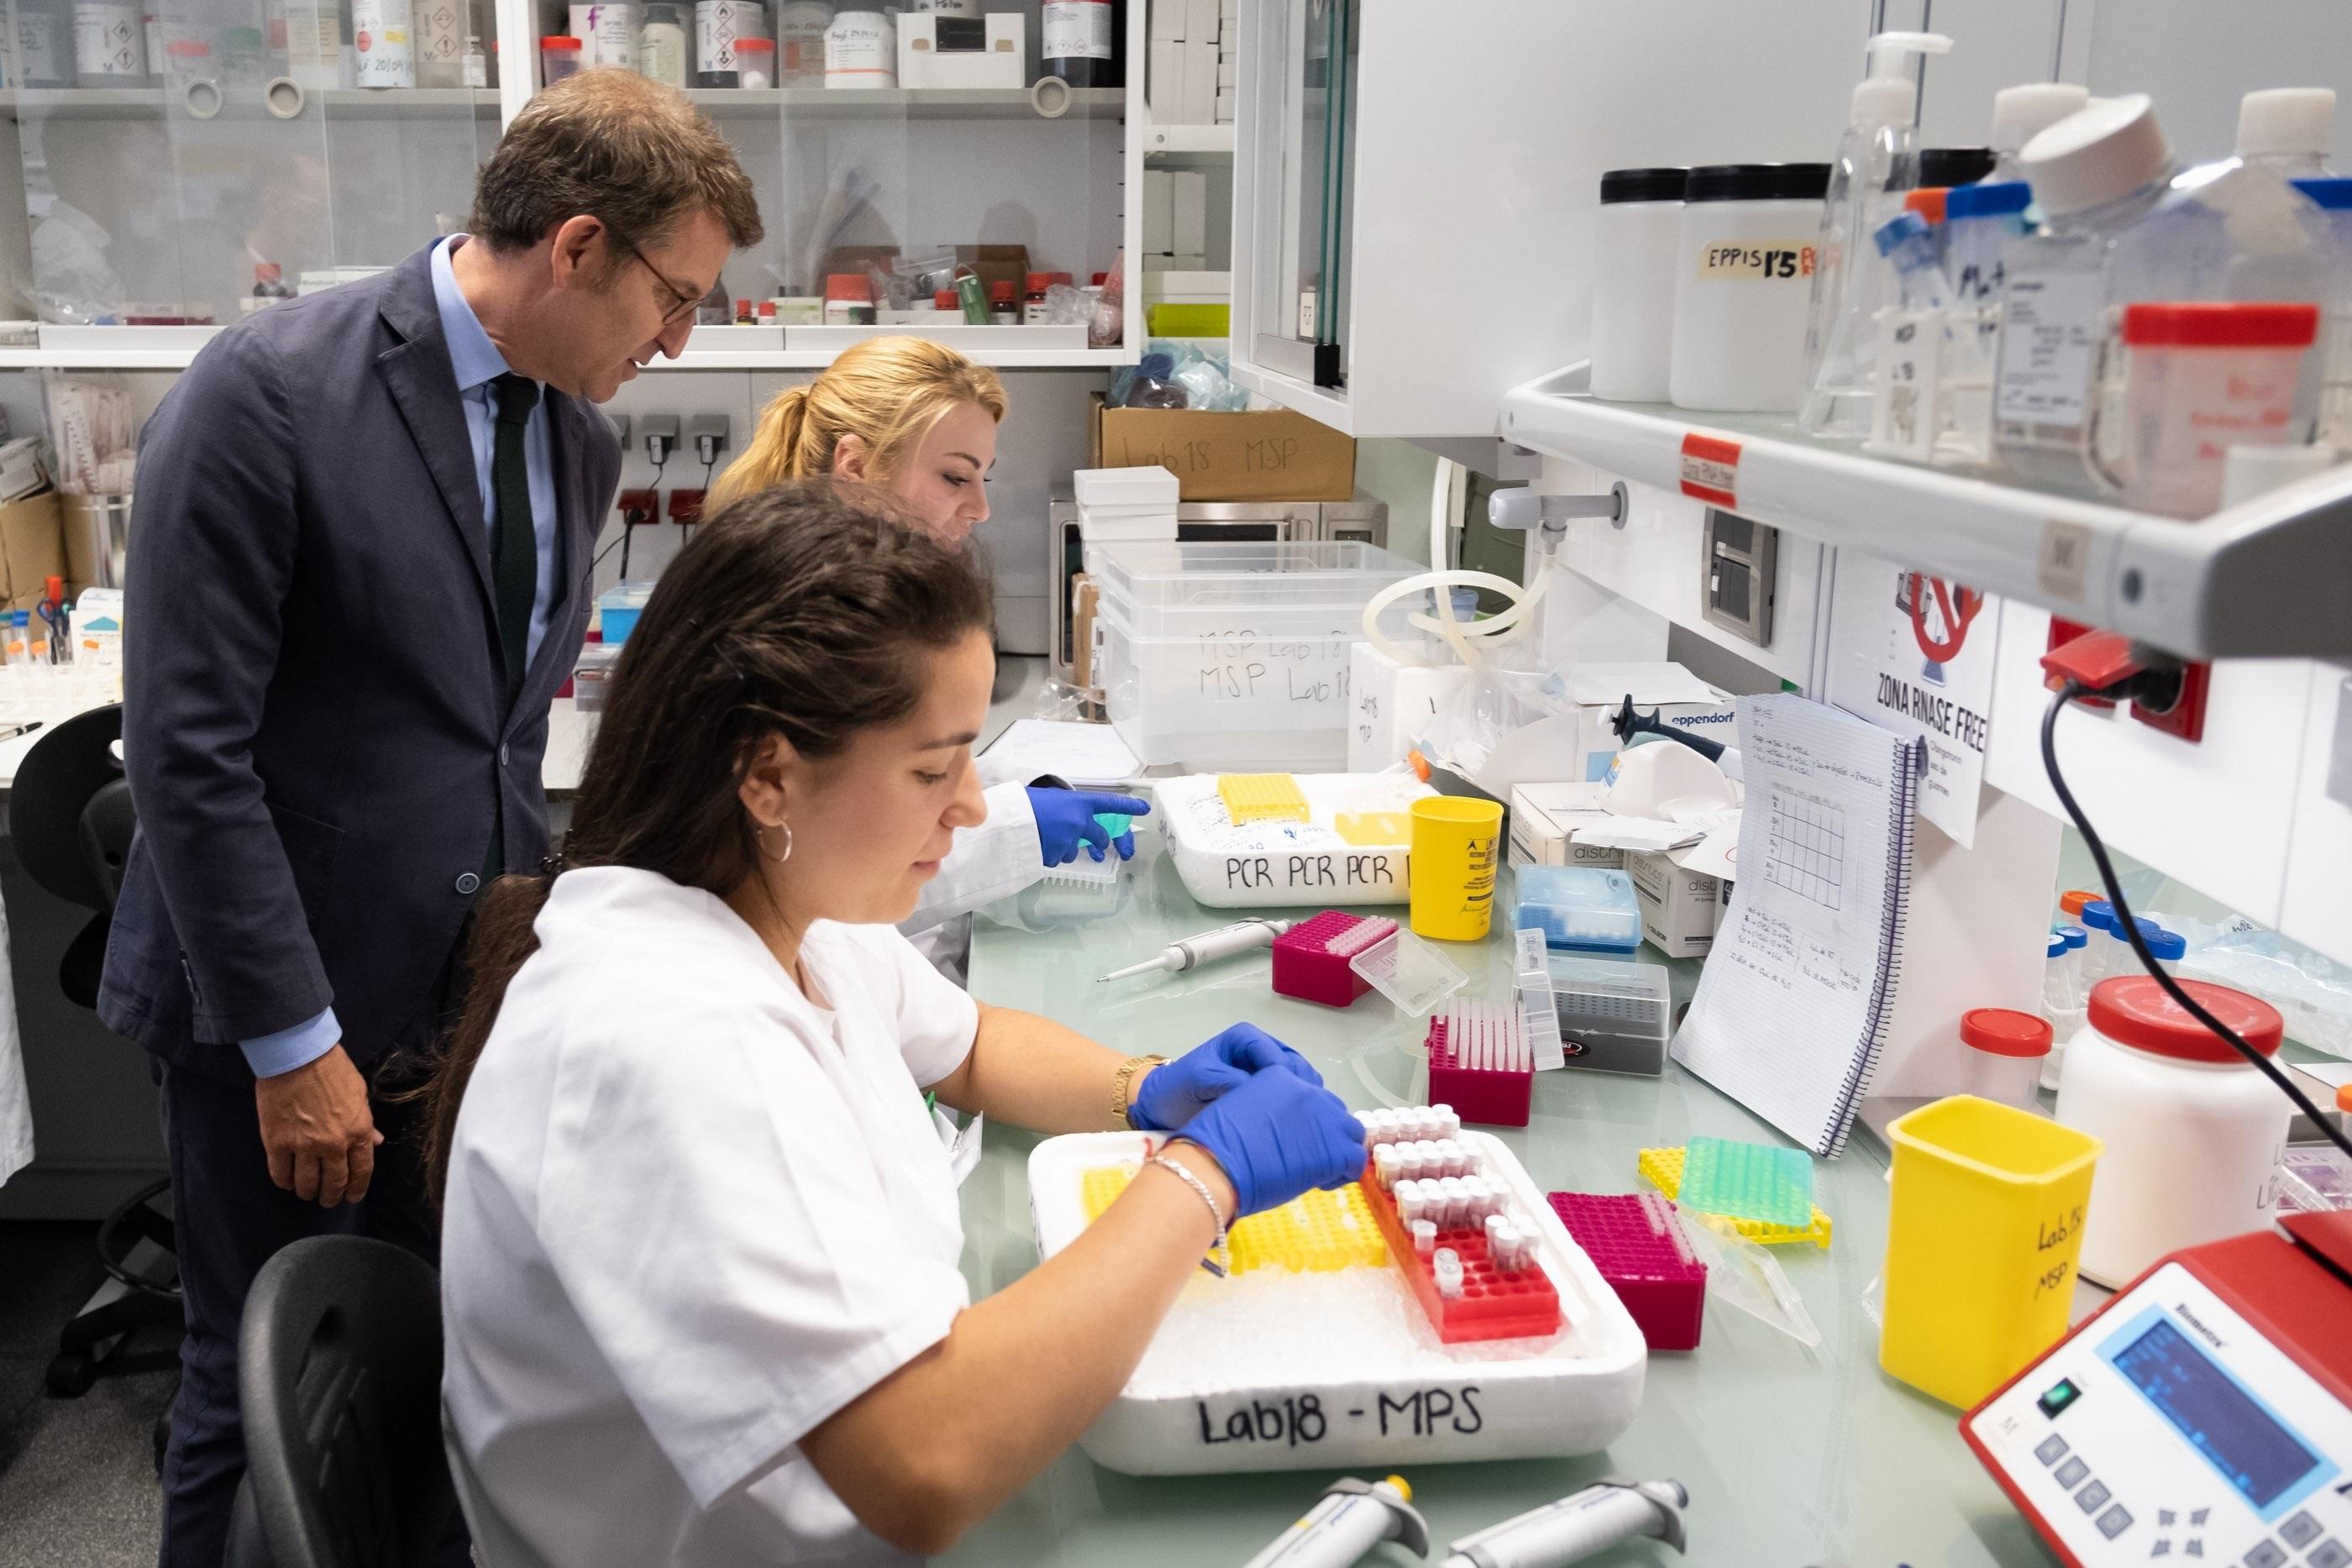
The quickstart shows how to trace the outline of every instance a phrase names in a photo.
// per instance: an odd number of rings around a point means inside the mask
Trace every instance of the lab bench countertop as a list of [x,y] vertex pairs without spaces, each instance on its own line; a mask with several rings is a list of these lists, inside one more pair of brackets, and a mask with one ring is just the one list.
[[[1833,1219],[1833,1247],[1772,1249],[1824,1337],[1813,1350],[1737,1310],[1711,1301],[1697,1351],[1651,1356],[1641,1409],[1626,1436],[1605,1452],[1572,1459],[1402,1466],[1439,1545],[1611,1475],[1680,1480],[1688,1490],[1688,1563],[1748,1568],[2043,1565],[2054,1561],[1962,1443],[1956,1412],[1891,1379],[1877,1367],[1877,1333],[1862,1302],[1883,1261],[1888,1207],[1885,1154],[1858,1130],[1840,1160],[1815,1163],[1816,1201]],[[1373,992],[1345,1011],[1273,995],[1264,950],[1184,973],[1098,984],[1099,975],[1151,956],[1169,942],[1247,915],[1307,915],[1314,909],[1230,911],[1197,905],[1145,829],[1119,912],[1090,924],[1027,931],[975,920],[969,987],[980,1000],[1045,1014],[1122,1051],[1176,1055],[1238,1019],[1255,1022],[1304,1053],[1351,1107],[1423,1098],[1415,1046],[1426,1030]],[[1136,1478],[1100,1469],[1076,1448],[942,1562],[961,1567],[1242,1563],[1297,1519],[1340,1468],[1185,1478]],[[1637,1192],[1636,1151],[1706,1135],[1780,1143],[1778,1135],[1736,1103],[1670,1062],[1663,1079],[1559,1070],[1538,1074],[1528,1129],[1493,1129],[1547,1190]],[[1036,1265],[1025,1173],[1035,1135],[991,1125],[981,1163],[962,1189],[966,1273],[976,1299],[1002,1289]],[[1437,945],[1471,976],[1465,996],[1505,996],[1513,974],[1507,930],[1475,946]],[[1622,1565],[1678,1561],[1658,1542],[1634,1541],[1592,1561]],[[1676,998],[1686,998],[1696,965],[1678,966]]]

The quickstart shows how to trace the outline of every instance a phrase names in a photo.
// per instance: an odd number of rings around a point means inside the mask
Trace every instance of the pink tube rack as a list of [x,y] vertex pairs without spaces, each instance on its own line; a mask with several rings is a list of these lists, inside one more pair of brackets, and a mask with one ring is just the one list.
[[1276,993],[1338,1008],[1349,1007],[1372,988],[1350,967],[1353,956],[1396,929],[1395,921],[1382,917],[1365,917],[1337,911],[1327,911],[1296,925],[1272,946],[1272,989]]
[[1601,1195],[1557,1192],[1548,1195],[1553,1209],[1633,1316],[1653,1351],[1695,1350],[1700,1342],[1707,1272],[1682,1233],[1675,1205],[1656,1194]]
[[1517,1005],[1468,1000],[1449,1003],[1432,1019],[1427,1038],[1429,1079],[1427,1100],[1453,1106],[1465,1122],[1522,1127],[1528,1124],[1534,1069],[1532,1053]]

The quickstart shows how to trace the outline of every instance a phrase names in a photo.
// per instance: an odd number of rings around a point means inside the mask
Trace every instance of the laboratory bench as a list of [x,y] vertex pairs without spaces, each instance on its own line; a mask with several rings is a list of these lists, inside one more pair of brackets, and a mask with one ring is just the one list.
[[[1772,1249],[1824,1337],[1815,1350],[1721,1302],[1710,1302],[1698,1350],[1651,1356],[1642,1406],[1626,1436],[1605,1452],[1578,1458],[1445,1465],[1400,1463],[1437,1542],[1447,1542],[1614,1473],[1644,1480],[1673,1477],[1688,1488],[1689,1562],[1753,1568],[2026,1565],[2054,1561],[1962,1443],[1956,1412],[1888,1378],[1877,1366],[1877,1332],[1862,1303],[1884,1256],[1888,1202],[1886,1152],[1858,1130],[1842,1158],[1815,1164],[1816,1201],[1833,1221],[1833,1246]],[[1098,984],[1097,977],[1242,915],[1307,915],[1314,909],[1222,910],[1195,904],[1152,832],[1139,827],[1136,857],[1118,913],[1088,924],[1031,931],[975,920],[969,988],[981,1001],[1042,1013],[1124,1052],[1178,1054],[1238,1019],[1255,1022],[1305,1054],[1352,1108],[1422,1100],[1417,1047],[1427,1027],[1372,993],[1343,1011],[1272,994],[1263,950],[1181,974]],[[1243,1563],[1297,1518],[1341,1467],[1184,1478],[1134,1478],[1099,1468],[1075,1448],[942,1562],[959,1566]],[[1706,1135],[1779,1143],[1779,1135],[1737,1103],[1672,1063],[1661,1079],[1563,1071],[1538,1073],[1528,1129],[1491,1128],[1547,1191],[1636,1192],[1636,1151]],[[1036,1264],[1025,1170],[1035,1135],[991,1125],[981,1162],[963,1187],[964,1269],[975,1299],[1003,1289]],[[1471,976],[1465,996],[1508,995],[1513,971],[1509,933],[1499,927],[1481,945],[1436,944]],[[1625,1564],[1676,1561],[1657,1542],[1630,1542],[1596,1562]],[[1698,965],[1677,964],[1676,998],[1686,998]],[[2074,1314],[2086,1314],[2101,1294],[2084,1286]]]

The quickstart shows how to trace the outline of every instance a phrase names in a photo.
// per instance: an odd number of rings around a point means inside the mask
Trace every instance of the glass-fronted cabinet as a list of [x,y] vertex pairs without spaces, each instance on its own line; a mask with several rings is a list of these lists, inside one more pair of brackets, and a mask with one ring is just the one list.
[[[0,171],[21,171],[21,204],[0,175],[0,316],[39,326],[0,332],[0,363],[183,365],[209,332],[271,302],[391,266],[465,220],[476,171],[532,87],[586,68],[631,68],[683,88],[727,134],[758,191],[768,236],[732,260],[701,318],[688,364],[749,369],[819,366],[856,338],[888,329],[932,335],[998,365],[1041,366],[1125,363],[1139,335],[1125,266],[1140,247],[1125,193],[1141,168],[1127,128],[1141,100],[1143,6],[1120,0],[937,0],[888,11],[803,0],[691,0],[657,4],[530,0],[530,37],[504,37],[493,0],[5,0],[0,72]],[[501,104],[500,68],[520,73]]]
[[1334,389],[1345,386],[1349,223],[1357,77],[1355,47],[1360,0],[1311,0],[1304,5],[1261,6],[1251,45],[1263,60],[1251,109],[1262,131],[1254,141],[1255,187],[1274,224],[1255,260],[1249,331],[1255,362],[1308,385]]

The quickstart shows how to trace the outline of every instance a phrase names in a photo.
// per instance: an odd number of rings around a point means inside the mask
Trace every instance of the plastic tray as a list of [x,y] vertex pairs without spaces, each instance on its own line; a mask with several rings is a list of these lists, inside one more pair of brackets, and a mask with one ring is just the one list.
[[[1815,1205],[1811,1209],[1808,1223],[1801,1227],[1778,1226],[1757,1220],[1726,1219],[1738,1236],[1763,1245],[1784,1245],[1810,1243],[1826,1250],[1831,1245],[1833,1226],[1830,1218]],[[1670,1199],[1677,1198],[1685,1164],[1685,1150],[1680,1146],[1642,1149],[1637,1155],[1637,1173]]]
[[1665,967],[1567,954],[1550,954],[1547,965],[1556,1023],[1569,1066],[1591,1071],[1614,1071],[1656,1077],[1663,1073],[1672,1029],[1671,976]]
[[[1194,902],[1210,907],[1308,907],[1402,904],[1408,900],[1409,814],[1412,801],[1433,792],[1410,775],[1304,774],[1293,778],[1308,804],[1308,821],[1233,822],[1212,773],[1154,780],[1155,817],[1171,857]],[[1393,829],[1394,838],[1382,841],[1383,829]]]
[[1402,925],[1351,957],[1350,968],[1409,1016],[1423,1016],[1467,983],[1467,976],[1438,952]]
[[[1397,1270],[1354,1267],[1317,1273],[1266,1268],[1223,1280],[1196,1270],[1124,1389],[1078,1441],[1094,1461],[1128,1474],[1165,1475],[1307,1469],[1335,1474],[1347,1467],[1580,1456],[1603,1450],[1629,1430],[1640,1403],[1648,1354],[1639,1328],[1505,1145],[1487,1134],[1465,1128],[1459,1141],[1478,1150],[1484,1173],[1536,1228],[1538,1265],[1555,1290],[1567,1326],[1549,1337],[1447,1343],[1439,1339]],[[1117,1132],[1044,1139],[1029,1156],[1032,1212],[1041,1252],[1049,1258],[1068,1245],[1086,1227],[1083,1186],[1087,1170],[1141,1160],[1159,1137]]]
[[1700,1136],[1685,1145],[1685,1161],[1677,1203],[1702,1214],[1789,1227],[1802,1225],[1810,1218],[1812,1175],[1811,1156],[1801,1151],[1780,1146]]
[[1541,930],[1522,930],[1515,933],[1515,987],[1521,1009],[1523,1028],[1537,1071],[1559,1069],[1567,1062],[1548,959],[1547,945]]

